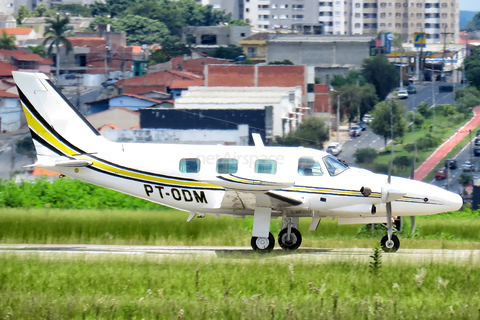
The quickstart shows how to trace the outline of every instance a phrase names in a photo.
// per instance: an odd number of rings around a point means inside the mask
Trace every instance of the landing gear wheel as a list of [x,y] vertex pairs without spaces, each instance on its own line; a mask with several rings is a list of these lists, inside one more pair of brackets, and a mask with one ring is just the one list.
[[268,238],[260,237],[252,237],[251,240],[251,245],[254,251],[262,253],[266,253],[271,252],[274,248],[275,244],[275,240],[273,235],[272,234],[270,232]]
[[300,232],[295,228],[291,228],[291,231],[290,240],[288,240],[288,229],[287,228],[283,229],[282,229],[278,236],[278,242],[282,249],[287,250],[295,250],[299,248],[302,242],[302,237]]
[[384,252],[395,252],[399,249],[400,245],[400,242],[398,238],[394,235],[391,236],[391,240],[389,243],[388,238],[388,236],[386,235],[381,239],[381,243],[380,243]]

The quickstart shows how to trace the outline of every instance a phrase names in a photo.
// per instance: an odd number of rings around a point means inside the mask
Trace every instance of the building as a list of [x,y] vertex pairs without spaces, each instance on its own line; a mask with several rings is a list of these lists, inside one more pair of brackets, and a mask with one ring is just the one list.
[[16,37],[15,45],[20,46],[29,40],[35,40],[39,38],[37,32],[32,28],[0,28],[0,36],[4,31],[7,35],[14,36]]
[[[49,18],[41,17],[28,17],[22,20],[22,27],[27,27],[35,29],[38,34],[43,37],[47,24],[46,19]],[[82,31],[89,27],[89,25],[95,18],[81,17],[69,17],[70,22],[69,24],[73,29],[74,32]]]
[[400,34],[409,41],[413,41],[413,32],[427,32],[427,43],[451,42],[458,43],[459,35],[459,0],[419,0],[414,2],[407,0],[321,0],[317,2],[300,3],[296,0],[286,0],[279,4],[276,0],[251,0],[244,3],[244,19],[253,26],[264,29],[291,28],[293,24],[299,23],[312,24],[323,24],[325,34],[343,35],[377,34],[382,31]]
[[242,46],[243,52],[246,57],[247,58],[256,62],[265,62],[267,54],[267,41],[275,36],[275,34],[269,33],[257,33],[246,38],[238,42]]
[[[129,110],[134,111],[140,108],[144,108],[149,107],[156,105],[162,101],[154,99],[132,94],[123,94],[116,96],[112,97],[93,101],[84,103],[89,107],[89,114],[93,114],[104,111],[119,107]],[[106,123],[104,122],[102,125]]]
[[2,13],[1,9],[0,11],[0,28],[15,28],[17,27],[17,23],[15,18],[13,15],[9,14]]
[[233,45],[237,46],[239,45],[239,41],[251,35],[251,28],[248,26],[235,26],[231,27],[227,26],[204,26],[200,27],[192,26],[182,27],[182,41],[193,46],[198,51],[202,51],[210,49],[214,49],[221,46]]
[[188,90],[190,86],[191,87],[196,86],[204,86],[204,80],[173,80],[170,86],[170,93],[173,99],[176,99],[181,97],[182,92]]
[[244,0],[200,0],[196,2],[200,2],[203,6],[210,5],[216,10],[223,11],[228,14],[229,12],[232,16],[232,19],[237,19],[244,20]]
[[0,132],[4,133],[18,130],[21,126],[22,118],[22,114],[20,102],[18,95],[0,90]]
[[107,127],[111,129],[126,129],[139,128],[140,124],[140,116],[138,112],[129,109],[124,107],[114,107],[109,109],[88,115],[86,118],[92,125],[97,130],[103,127],[107,130]]

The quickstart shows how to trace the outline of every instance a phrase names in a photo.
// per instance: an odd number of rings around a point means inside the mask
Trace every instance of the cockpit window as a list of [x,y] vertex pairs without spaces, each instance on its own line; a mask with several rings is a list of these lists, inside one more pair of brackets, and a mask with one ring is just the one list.
[[298,171],[299,175],[304,176],[321,176],[323,175],[323,171],[321,167],[319,162],[312,157],[300,157],[298,163]]
[[331,156],[327,156],[323,158],[324,162],[328,171],[331,176],[335,176],[338,175],[347,169],[349,167],[342,163],[337,159]]

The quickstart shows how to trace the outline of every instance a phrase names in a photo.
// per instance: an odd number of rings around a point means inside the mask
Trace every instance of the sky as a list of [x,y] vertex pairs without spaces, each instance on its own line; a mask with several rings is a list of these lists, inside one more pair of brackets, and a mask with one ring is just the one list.
[[460,0],[460,10],[473,11],[480,11],[480,0]]

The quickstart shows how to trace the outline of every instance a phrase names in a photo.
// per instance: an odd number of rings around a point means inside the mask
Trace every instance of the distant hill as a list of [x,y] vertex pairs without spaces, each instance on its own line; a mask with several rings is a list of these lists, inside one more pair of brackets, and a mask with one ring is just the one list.
[[459,19],[460,25],[460,29],[465,28],[465,27],[469,20],[470,20],[474,17],[477,12],[475,11],[462,11],[461,9],[460,13],[460,17]]

